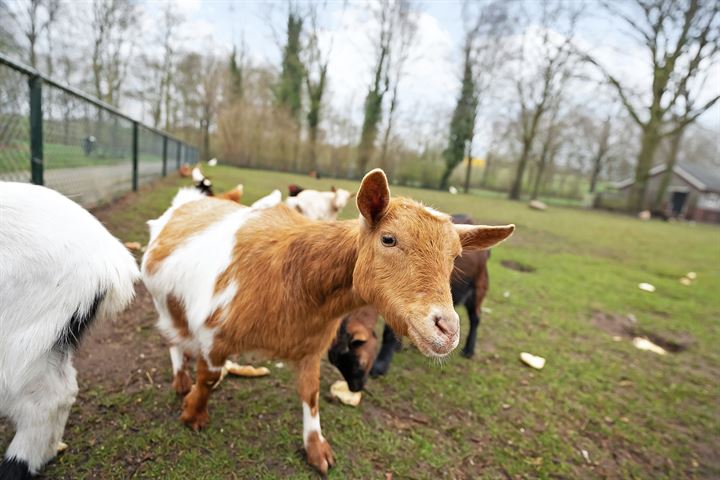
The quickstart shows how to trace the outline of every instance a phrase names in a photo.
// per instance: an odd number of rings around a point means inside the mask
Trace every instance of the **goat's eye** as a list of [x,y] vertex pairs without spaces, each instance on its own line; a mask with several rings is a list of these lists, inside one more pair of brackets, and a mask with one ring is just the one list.
[[383,245],[387,247],[392,247],[396,245],[397,241],[395,237],[391,235],[382,235],[382,236],[381,240]]
[[350,343],[350,347],[354,349],[357,348],[358,348],[365,344],[366,342],[365,340],[361,340],[357,339],[359,340],[352,340]]

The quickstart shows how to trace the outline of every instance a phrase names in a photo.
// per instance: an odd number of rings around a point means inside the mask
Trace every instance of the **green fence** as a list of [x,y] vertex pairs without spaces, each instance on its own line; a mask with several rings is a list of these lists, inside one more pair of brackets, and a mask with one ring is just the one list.
[[164,132],[137,121],[92,96],[50,78],[31,68],[9,59],[0,52],[0,180],[36,183],[53,188],[86,207],[91,207],[112,199],[179,168],[182,163],[195,164],[198,160],[198,149]]

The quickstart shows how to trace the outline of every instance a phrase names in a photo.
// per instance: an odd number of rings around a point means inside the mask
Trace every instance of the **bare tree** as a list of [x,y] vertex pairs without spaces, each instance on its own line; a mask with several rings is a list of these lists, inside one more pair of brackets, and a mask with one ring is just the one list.
[[378,26],[377,40],[375,41],[376,61],[371,84],[364,105],[364,117],[358,151],[358,169],[360,173],[365,172],[372,156],[380,122],[382,118],[382,108],[384,96],[388,92],[390,84],[389,69],[391,62],[394,35],[403,29],[402,25],[410,20],[410,13],[412,9],[412,4],[410,0],[382,0],[374,13]]
[[398,105],[399,84],[404,74],[404,67],[411,54],[411,47],[416,36],[417,28],[417,21],[411,10],[406,20],[399,23],[398,30],[395,34],[395,40],[392,53],[388,66],[388,78],[392,88],[388,109],[387,120],[387,124],[383,136],[379,161],[379,166],[387,172],[389,169],[387,158],[388,148],[396,110]]
[[129,0],[94,0],[90,25],[92,34],[91,61],[92,81],[96,96],[107,103],[118,106],[120,99],[121,89],[126,78],[134,39],[133,35],[137,20],[137,12],[134,3]]
[[318,169],[317,154],[317,143],[323,103],[327,82],[327,74],[329,58],[329,52],[323,53],[320,48],[318,35],[317,10],[313,7],[310,12],[310,29],[307,41],[307,45],[304,50],[305,56],[305,81],[309,103],[307,116],[308,136],[308,152],[307,171],[314,171]]
[[[664,137],[673,135],[694,121],[720,99],[719,94],[700,104],[694,101],[699,93],[699,88],[692,88],[700,77],[707,74],[709,66],[717,61],[720,50],[720,4],[712,0],[634,0],[632,11],[624,10],[624,4],[606,4],[607,11],[618,18],[630,29],[632,37],[648,50],[651,60],[652,86],[646,103],[632,95],[631,88],[610,73],[593,57],[585,56],[590,62],[600,68],[610,84],[614,87],[629,115],[642,130],[641,139],[635,172],[635,179],[629,199],[629,208],[638,211],[644,207],[648,178],[660,140]],[[682,103],[686,97],[685,105],[695,105],[679,119],[670,120],[673,111]]]
[[556,104],[555,106],[551,108],[550,115],[547,121],[537,164],[534,178],[530,185],[532,189],[530,198],[534,200],[538,198],[540,186],[544,177],[545,171],[548,164],[552,163],[561,145],[561,136],[560,131],[563,127],[562,123],[559,119],[560,113],[560,106]]
[[[561,94],[572,74],[574,56],[573,37],[580,13],[580,9],[571,9],[560,2],[554,3],[544,2],[542,6],[540,21],[539,58],[540,65],[535,79],[528,81],[527,77],[518,74],[515,86],[520,107],[520,131],[522,148],[515,175],[509,194],[510,199],[520,199],[525,170],[536,138],[541,120]],[[528,42],[524,38],[520,47],[520,68],[527,69],[530,60],[527,56]],[[560,39],[556,38],[559,34],[551,29],[558,21],[567,15],[567,25]]]
[[[182,116],[198,127],[201,147],[201,159],[207,161],[210,157],[210,134],[215,124],[218,112],[222,88],[222,82],[224,75],[224,65],[211,55],[202,55],[195,53],[187,53],[178,61],[177,76],[175,87],[180,95],[182,104]],[[187,122],[183,127],[188,127]]]
[[162,24],[161,37],[163,54],[160,66],[159,91],[154,108],[153,117],[154,126],[157,128],[161,125],[161,117],[164,112],[165,120],[165,130],[171,129],[171,116],[170,114],[172,98],[172,94],[171,89],[173,81],[173,72],[176,53],[174,46],[176,42],[176,32],[181,25],[184,19],[174,11],[172,4],[166,4],[163,9],[162,16]]
[[[596,190],[599,177],[604,165],[604,163],[610,151],[610,142],[612,121],[612,117],[608,116],[602,123],[596,138],[595,152],[592,158],[592,170],[590,180],[589,193],[594,194]],[[593,125],[593,129],[597,127],[597,125]]]
[[[60,12],[60,0],[23,0],[14,2],[0,2],[0,11],[14,22],[26,44],[27,61],[34,68],[38,68],[38,44],[43,34],[47,34],[48,49],[53,48],[49,32],[53,24],[57,19]],[[48,52],[48,65],[52,61]]]

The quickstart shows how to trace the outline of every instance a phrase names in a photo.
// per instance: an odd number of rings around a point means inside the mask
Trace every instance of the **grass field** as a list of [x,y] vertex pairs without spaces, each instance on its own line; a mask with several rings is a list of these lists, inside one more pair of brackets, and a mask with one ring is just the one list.
[[[491,290],[486,301],[475,358],[469,361],[456,354],[442,366],[431,363],[410,346],[397,355],[388,377],[369,383],[368,392],[357,410],[322,399],[323,432],[333,445],[337,463],[332,478],[407,478],[720,478],[720,230],[715,226],[650,222],[598,212],[554,207],[545,212],[530,211],[524,204],[491,197],[397,188],[392,193],[413,197],[448,213],[466,213],[483,223],[516,223],[516,235],[494,251],[490,263]],[[149,295],[140,287],[137,302],[116,324],[96,327],[83,346],[76,360],[81,391],[64,436],[70,448],[46,468],[46,478],[316,478],[301,456],[302,414],[289,367],[277,368],[274,362],[255,361],[271,368],[270,378],[226,380],[210,400],[211,425],[199,434],[184,428],[179,421],[180,401],[170,389],[170,364],[163,341],[153,327],[154,315]],[[95,213],[121,240],[147,242],[145,220],[158,216],[168,205],[178,186],[190,182],[172,177]],[[247,202],[294,182],[308,188],[342,187],[355,190],[357,182],[312,179],[295,175],[218,167],[205,169],[219,191],[244,182]],[[635,315],[641,330],[689,345],[686,351],[663,356],[637,349],[626,339],[616,340],[592,320],[602,314]],[[547,358],[543,371],[530,370],[517,359],[521,350]],[[340,375],[326,363],[321,384],[323,395]],[[500,262],[510,260],[535,268],[527,274],[503,267]],[[0,445],[6,445],[12,435],[8,424],[0,424]],[[680,284],[678,279],[691,270],[698,278],[690,287]],[[658,288],[653,294],[639,290],[638,282],[650,282]],[[354,206],[343,211],[345,219],[357,216]],[[466,331],[466,313],[459,310]]]
[[[65,168],[88,167],[107,166],[121,164],[127,164],[132,162],[132,152],[128,149],[111,152],[99,148],[89,156],[84,154],[79,141],[77,145],[70,145],[45,142],[44,147],[44,168],[47,170]],[[29,150],[26,144],[15,143],[0,149],[0,174],[14,171],[19,168],[23,170],[29,170]],[[162,163],[161,155],[141,151],[139,151],[139,163]],[[174,158],[169,158],[169,164],[174,165]]]

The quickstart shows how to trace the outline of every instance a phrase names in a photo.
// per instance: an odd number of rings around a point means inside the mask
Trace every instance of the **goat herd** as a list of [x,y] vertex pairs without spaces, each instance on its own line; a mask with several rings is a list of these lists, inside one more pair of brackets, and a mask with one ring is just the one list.
[[[193,176],[196,188],[182,188],[162,216],[148,222],[151,237],[139,271],[134,258],[90,213],[60,194],[40,186],[0,182],[0,413],[11,420],[17,431],[0,466],[0,479],[31,478],[54,456],[78,388],[71,358],[89,324],[119,314],[133,299],[135,281],[142,277],[158,311],[157,327],[170,345],[174,389],[183,397],[181,420],[196,431],[209,423],[208,399],[228,356],[254,350],[292,363],[297,369],[297,390],[303,408],[303,440],[308,462],[323,474],[335,463],[331,447],[321,432],[319,410],[320,362],[326,351],[354,392],[363,388],[368,373],[385,374],[400,336],[407,336],[427,357],[444,358],[459,344],[459,319],[453,304],[465,304],[472,324],[463,355],[472,356],[480,306],[488,286],[487,249],[511,236],[515,226],[476,226],[466,217],[451,217],[407,198],[391,198],[386,175],[376,168],[364,177],[356,196],[359,219],[336,222],[337,215],[353,195],[344,190],[319,192],[291,186],[291,196],[283,203],[277,190],[248,207],[241,204],[242,186],[215,197],[211,184],[197,169]],[[386,323],[378,361],[374,328],[379,313]],[[194,384],[188,370],[189,359],[196,360]]]

